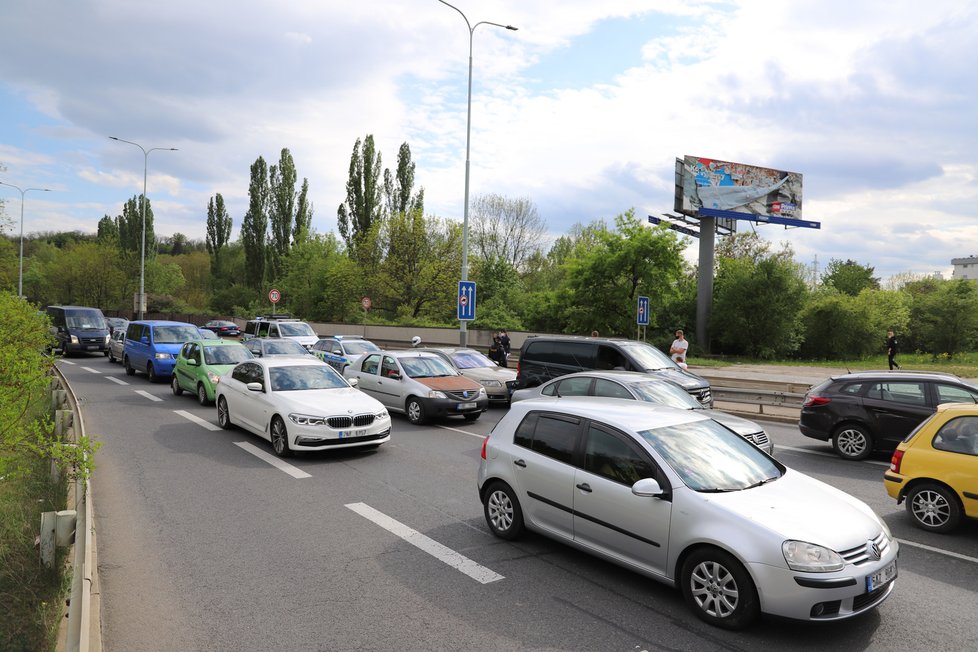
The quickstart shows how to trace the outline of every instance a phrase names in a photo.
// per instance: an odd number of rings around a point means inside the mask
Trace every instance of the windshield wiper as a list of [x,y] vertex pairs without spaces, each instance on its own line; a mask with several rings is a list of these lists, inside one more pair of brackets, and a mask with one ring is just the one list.
[[729,489],[715,488],[710,488],[708,489],[698,489],[697,492],[700,493],[724,493],[733,491]]
[[743,488],[743,490],[751,489],[765,484],[772,481],[776,480],[780,478],[780,476],[773,476],[775,477],[770,477]]

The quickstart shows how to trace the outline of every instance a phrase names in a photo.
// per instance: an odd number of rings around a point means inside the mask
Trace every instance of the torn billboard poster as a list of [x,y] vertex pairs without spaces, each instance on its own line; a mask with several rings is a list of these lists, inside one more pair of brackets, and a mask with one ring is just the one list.
[[677,206],[676,211],[695,216],[701,208],[802,220],[802,174],[700,157],[684,156],[682,168],[682,206]]

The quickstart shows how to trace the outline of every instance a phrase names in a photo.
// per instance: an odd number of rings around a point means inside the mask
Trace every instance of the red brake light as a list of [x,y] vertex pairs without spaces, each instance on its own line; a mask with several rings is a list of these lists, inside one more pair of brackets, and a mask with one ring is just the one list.
[[486,460],[487,458],[486,450],[489,437],[486,437],[483,442],[483,444],[481,450],[481,459]]
[[804,402],[804,407],[808,407],[825,405],[831,402],[831,399],[827,397],[816,395],[807,395]]
[[900,473],[900,468],[904,454],[904,450],[895,450],[891,458],[890,470],[896,473]]

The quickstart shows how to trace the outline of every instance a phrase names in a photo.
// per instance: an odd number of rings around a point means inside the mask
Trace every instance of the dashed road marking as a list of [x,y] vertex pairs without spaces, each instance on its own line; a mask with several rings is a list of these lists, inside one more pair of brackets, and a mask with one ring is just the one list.
[[973,557],[966,555],[915,542],[908,541],[903,539],[897,539],[902,545],[906,545],[917,548],[963,560],[976,564],[978,564],[978,558]]
[[150,393],[143,390],[134,390],[134,392],[138,394],[155,402],[162,402],[163,399]]
[[101,371],[91,367],[83,366],[82,369],[94,374],[99,374],[103,373]]
[[279,459],[247,442],[234,442],[234,444],[253,455],[293,477],[299,479],[311,477],[311,475]]
[[483,435],[475,433],[470,432],[456,428],[447,426],[441,426],[440,424],[439,428],[449,430],[481,439],[485,439],[487,435]]
[[479,582],[485,584],[504,579],[503,576],[483,566],[371,507],[363,503],[351,503],[344,506],[360,515],[412,545]]
[[[776,444],[775,447],[775,453],[781,450],[827,457],[837,459],[841,461],[845,461],[837,455],[833,453],[824,452],[786,446],[780,446]],[[890,463],[876,460],[863,460],[862,463],[869,464],[885,467],[889,467]]]
[[174,410],[175,413],[211,431],[217,431],[221,430],[221,427],[195,415],[183,410]]
[[106,378],[110,381],[120,385],[127,386],[129,385],[129,383],[121,379],[111,376],[106,376]]

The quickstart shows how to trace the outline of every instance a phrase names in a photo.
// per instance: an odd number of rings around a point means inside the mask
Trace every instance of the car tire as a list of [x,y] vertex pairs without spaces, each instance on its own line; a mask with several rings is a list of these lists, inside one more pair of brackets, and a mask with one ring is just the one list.
[[135,376],[135,369],[132,367],[128,356],[124,356],[123,363],[125,370],[126,375],[131,376]]
[[833,436],[832,441],[833,448],[838,455],[844,459],[856,461],[865,459],[870,455],[873,449],[873,438],[864,426],[853,424],[845,424],[837,429]]
[[272,417],[270,428],[270,434],[273,451],[280,458],[290,457],[292,453],[288,439],[288,432],[285,423],[278,415]]
[[463,415],[465,420],[471,422],[478,420],[482,413],[478,412],[476,413],[468,413]]
[[506,483],[496,480],[485,490],[483,499],[484,509],[484,515],[488,526],[493,535],[506,540],[514,540],[520,536],[524,528],[523,516],[520,504],[513,491]]
[[222,396],[217,399],[217,411],[218,425],[222,428],[227,430],[233,427],[228,406],[225,397]]
[[424,424],[426,419],[425,409],[424,406],[418,398],[414,397],[410,397],[407,401],[406,406],[406,414],[408,419],[412,424],[419,425]]
[[146,372],[149,380],[151,383],[155,383],[159,382],[159,377],[156,373],[151,361],[147,366]]
[[908,493],[906,499],[906,509],[912,520],[913,524],[924,530],[937,533],[946,533],[952,531],[960,524],[962,517],[962,509],[956,495],[945,486],[934,483],[916,484]]
[[718,627],[734,630],[746,627],[757,618],[759,611],[759,601],[754,583],[743,565],[732,555],[718,548],[706,547],[694,551],[684,561],[680,575],[682,593],[687,604],[701,620]]
[[197,398],[200,405],[205,406],[209,405],[210,402],[207,396],[206,389],[201,381],[197,386]]
[[171,389],[174,396],[181,396],[184,390],[180,386],[176,374],[171,376]]

